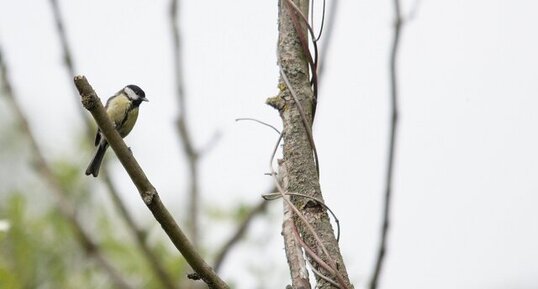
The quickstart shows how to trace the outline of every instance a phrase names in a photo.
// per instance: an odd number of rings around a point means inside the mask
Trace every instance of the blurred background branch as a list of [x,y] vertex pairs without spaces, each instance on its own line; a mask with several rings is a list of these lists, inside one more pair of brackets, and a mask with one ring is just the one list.
[[370,289],[376,289],[380,278],[387,250],[388,237],[390,222],[390,214],[394,168],[397,140],[398,116],[398,98],[397,59],[403,20],[401,15],[400,0],[393,0],[394,25],[393,30],[392,46],[390,50],[389,60],[390,104],[389,141],[385,181],[385,190],[383,212],[381,234],[373,275],[370,282]]
[[33,156],[35,160],[34,166],[37,171],[49,186],[56,200],[56,205],[63,216],[70,224],[80,244],[88,256],[92,257],[108,275],[117,288],[124,289],[128,289],[132,288],[125,279],[110,262],[104,255],[100,247],[95,240],[95,237],[86,232],[76,217],[75,213],[75,209],[70,201],[68,192],[64,189],[44,157],[33,134],[27,119],[17,101],[14,90],[9,80],[7,64],[5,60],[0,47],[0,71],[2,75],[2,81],[4,94],[8,100],[16,116],[22,131],[26,136],[30,144]]
[[191,239],[195,247],[199,245],[198,219],[199,217],[199,201],[200,197],[199,188],[199,166],[200,152],[195,148],[188,123],[187,107],[184,84],[184,73],[182,57],[182,46],[178,16],[180,5],[179,0],[171,0],[170,5],[170,23],[172,32],[174,65],[176,92],[179,110],[176,124],[185,157],[186,156],[189,175],[187,179],[189,183],[188,205],[188,227]]
[[[62,51],[64,64],[67,71],[67,79],[69,79],[69,86],[71,87],[73,96],[78,99],[78,95],[76,90],[71,84],[71,80],[76,74],[75,65],[73,59],[73,57],[69,43],[60,7],[59,6],[58,0],[50,0],[50,3],[52,10],[54,18],[57,34],[59,38]],[[77,106],[77,109],[80,110],[80,114],[85,124],[86,131],[88,139],[92,139],[95,135],[94,129],[95,127],[91,121],[91,119],[84,111],[81,106]]]
[[335,23],[337,19],[338,7],[340,0],[328,0],[328,8],[325,17],[325,23],[323,33],[323,37],[319,39],[321,39],[321,43],[319,51],[318,72],[318,81],[322,86],[323,82],[322,79],[325,75],[325,68],[327,61],[327,55],[329,55],[329,49],[332,45]]
[[[224,261],[233,247],[243,238],[247,231],[250,225],[257,216],[265,212],[269,202],[262,200],[256,205],[252,207],[245,217],[238,225],[235,231],[228,240],[222,247],[218,253],[215,259],[214,266],[214,271],[219,272]],[[274,188],[269,191],[273,192],[277,189]]]

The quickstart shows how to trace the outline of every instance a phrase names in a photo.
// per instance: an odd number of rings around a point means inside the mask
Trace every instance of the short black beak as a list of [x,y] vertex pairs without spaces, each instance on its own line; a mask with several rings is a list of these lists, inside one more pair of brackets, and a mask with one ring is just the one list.
[[150,101],[146,98],[142,98],[142,101],[148,102]]

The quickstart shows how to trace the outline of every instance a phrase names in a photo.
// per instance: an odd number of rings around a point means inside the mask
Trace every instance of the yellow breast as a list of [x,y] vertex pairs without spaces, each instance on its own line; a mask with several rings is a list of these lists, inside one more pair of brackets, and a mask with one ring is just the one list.
[[131,102],[125,95],[121,94],[110,100],[107,104],[107,112],[111,120],[122,137],[124,137],[129,134],[136,122],[138,115],[138,108],[131,108]]

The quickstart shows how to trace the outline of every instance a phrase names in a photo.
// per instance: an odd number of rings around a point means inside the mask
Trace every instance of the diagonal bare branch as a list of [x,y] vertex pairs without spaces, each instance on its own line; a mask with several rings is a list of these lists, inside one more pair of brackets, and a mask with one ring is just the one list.
[[184,256],[189,265],[193,268],[201,279],[211,288],[219,289],[224,288],[229,289],[229,287],[213,270],[202,258],[196,249],[183,232],[167,209],[161,201],[157,191],[148,179],[132,153],[114,127],[103,106],[99,98],[84,76],[76,76],[74,80],[76,86],[81,96],[82,105],[92,114],[100,129],[114,151],[139,192],[142,199],[180,253]]

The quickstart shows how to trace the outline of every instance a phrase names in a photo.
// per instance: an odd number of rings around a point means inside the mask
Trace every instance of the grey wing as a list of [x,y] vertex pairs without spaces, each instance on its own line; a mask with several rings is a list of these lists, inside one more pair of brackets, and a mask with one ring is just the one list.
[[121,121],[117,126],[119,128],[123,128],[123,127],[125,123],[128,119],[129,114],[132,109],[133,109],[132,105],[129,105],[129,106],[125,111],[124,115]]
[[[100,129],[98,129],[96,134],[95,141],[95,146],[99,145],[101,138],[101,134]],[[105,105],[105,111],[108,108],[109,104],[113,98],[115,96],[121,92],[121,91],[117,93],[115,93],[117,94],[107,99],[107,101]],[[114,124],[115,126],[115,123]]]
[[110,102],[119,92],[114,95],[108,98],[106,103],[105,105],[105,109],[108,108]]

